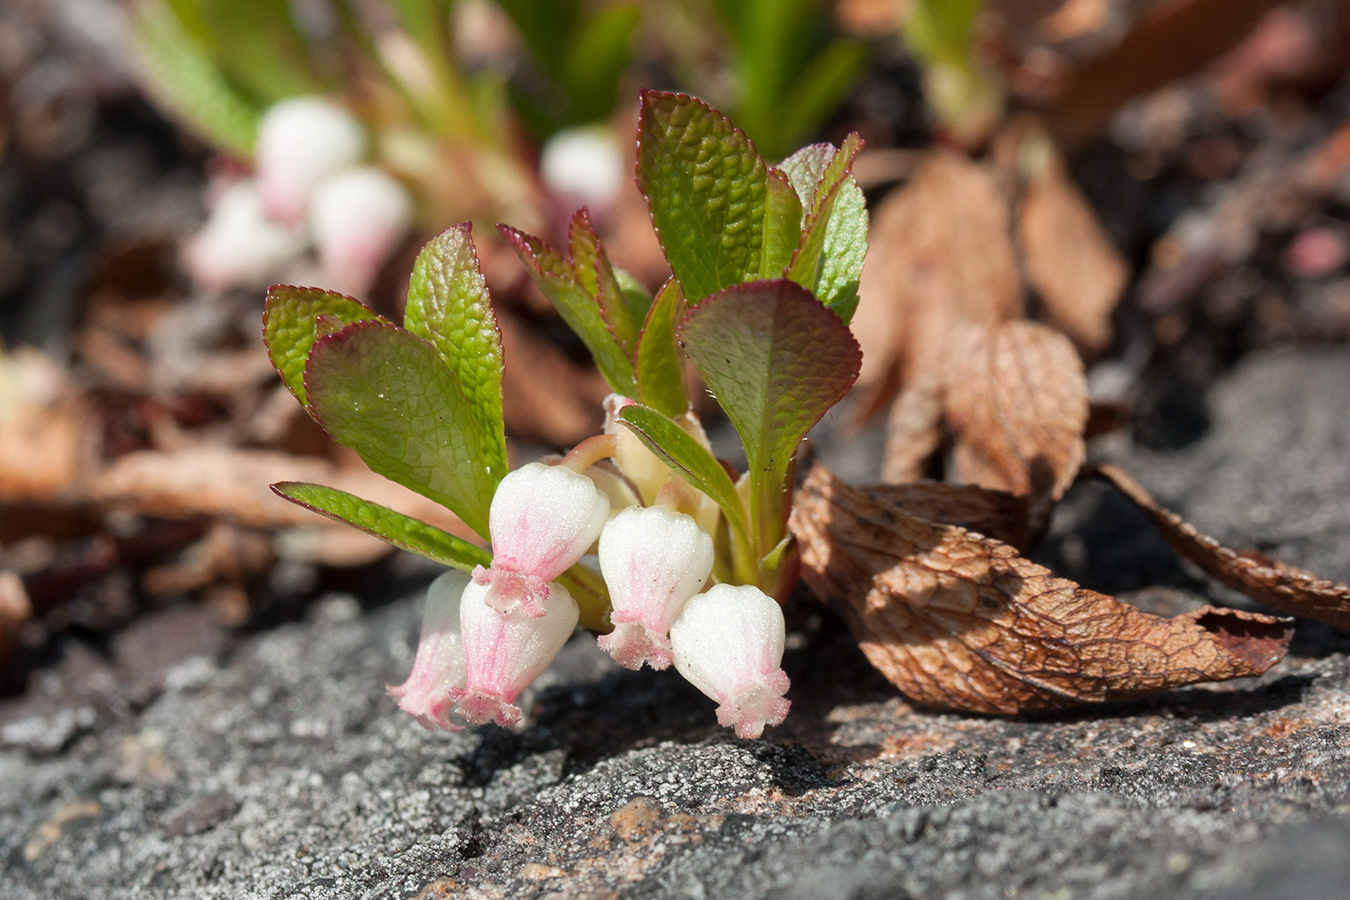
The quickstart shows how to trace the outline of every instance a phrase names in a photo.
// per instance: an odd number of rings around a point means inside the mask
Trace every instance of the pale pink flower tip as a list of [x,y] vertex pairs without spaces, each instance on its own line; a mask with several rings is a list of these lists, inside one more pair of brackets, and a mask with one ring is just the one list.
[[506,475],[498,486],[489,510],[489,528],[494,556],[490,569],[475,569],[474,583],[486,589],[486,603],[496,611],[536,618],[545,615],[545,604],[559,587],[549,584],[577,562],[599,536],[610,511],[609,500],[590,479],[565,467],[530,463]]
[[426,727],[439,727],[448,731],[461,730],[449,718],[452,702],[451,691],[464,686],[466,674],[465,658],[460,636],[460,610],[461,596],[469,581],[467,574],[452,570],[438,577],[428,588],[420,635],[412,673],[402,685],[386,685],[389,696],[396,700],[400,708],[414,716]]
[[688,600],[700,590],[713,569],[714,553],[712,538],[690,516],[658,507],[632,508],[621,511],[606,524],[599,540],[599,563],[612,600],[614,632],[598,638],[598,644],[623,666],[637,670],[645,661],[657,670],[667,668],[673,661],[668,631]]
[[734,729],[739,738],[759,738],[765,726],[782,724],[791,704],[784,697],[790,682],[780,666],[785,644],[785,625],[780,606],[756,587],[719,584],[689,600],[671,628],[670,637],[676,670],[695,687],[719,703],[718,722]]
[[482,724],[493,721],[502,726],[512,726],[521,719],[521,711],[514,704],[515,698],[546,668],[561,649],[577,624],[579,612],[576,602],[562,585],[553,584],[542,617],[532,617],[498,612],[487,603],[488,588],[471,581],[464,591],[460,607],[461,629],[467,670],[464,686],[451,692],[458,714],[471,723]]
[[365,155],[367,144],[366,130],[359,120],[340,106],[323,98],[310,96],[284,100],[269,108],[260,122],[254,161],[268,215],[283,222],[296,223],[302,220],[314,190],[326,177],[358,163]]

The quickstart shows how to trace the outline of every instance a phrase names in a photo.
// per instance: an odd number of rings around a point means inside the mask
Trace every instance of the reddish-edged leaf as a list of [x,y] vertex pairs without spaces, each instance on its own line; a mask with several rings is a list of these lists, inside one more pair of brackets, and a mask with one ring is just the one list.
[[309,353],[320,332],[319,318],[329,320],[323,333],[331,333],[333,323],[338,323],[339,327],[363,321],[388,321],[355,299],[325,289],[275,285],[268,289],[263,321],[264,339],[273,364],[287,387],[302,405],[306,405],[304,370]]
[[791,280],[752,282],[725,289],[691,310],[679,328],[680,344],[735,427],[744,446],[752,485],[781,483],[802,438],[824,413],[844,396],[855,381],[861,361],[861,350],[846,326],[809,293]]
[[957,527],[926,522],[847,486],[817,466],[798,493],[791,523],[800,543],[804,579],[818,597],[842,613],[871,663],[913,700],[935,707],[992,714],[1010,714],[1137,697],[1184,685],[1260,674],[1284,656],[1292,631],[1291,621],[1210,607],[1172,618],[1156,617],[1062,579],[1017,554],[1013,547]]
[[464,389],[432,343],[388,323],[361,322],[315,342],[304,374],[312,414],[337,441],[355,450],[371,469],[449,508],[477,533],[486,537],[488,507],[498,481],[506,470],[506,459],[497,455],[499,445],[495,435],[485,431]]
[[[432,342],[470,401],[484,434],[496,445],[490,455],[504,461],[505,455],[502,395],[503,359],[500,332],[471,235],[469,222],[449,228],[428,242],[419,254],[411,276],[405,312],[405,329]],[[506,474],[503,466],[497,477]]]
[[1222,583],[1284,613],[1324,621],[1343,630],[1350,630],[1350,585],[1332,582],[1253,550],[1232,550],[1200,532],[1176,514],[1159,505],[1139,483],[1119,468],[1108,465],[1097,465],[1093,472],[1109,482],[1147,514],[1177,552]]
[[824,143],[805,148],[781,163],[802,198],[805,209],[801,240],[789,267],[788,277],[812,291],[823,303],[849,322],[857,306],[859,282],[867,249],[868,218],[862,192],[852,175],[851,167],[864,142],[857,134],[850,133],[840,149]]
[[648,200],[652,220],[672,270],[692,306],[721,289],[759,275],[763,251],[768,168],[750,140],[723,115],[702,102],[683,94],[644,91],[641,96],[637,173],[639,185]]
[[569,227],[569,251],[575,278],[595,301],[596,308],[613,341],[624,354],[631,358],[635,351],[640,323],[633,315],[633,311],[590,219],[587,209],[583,207],[575,214]]
[[949,347],[945,367],[945,404],[947,418],[957,441],[953,452],[959,480],[1030,496],[1035,508],[1044,499],[1057,500],[1074,478],[1085,456],[1083,435],[1088,413],[1087,387],[1079,357],[1070,342],[1061,334],[1036,322],[1016,321],[965,329]]
[[779,168],[772,168],[767,172],[763,246],[756,278],[778,278],[784,276],[801,239],[803,219],[803,205],[787,174]]
[[[594,290],[599,281],[595,264],[600,258],[598,242],[590,247],[582,237],[579,248],[583,254],[595,250],[589,257],[588,279],[591,289],[578,276],[578,267],[540,239],[501,224],[498,229],[515,250],[536,283],[553,304],[566,324],[581,340],[590,352],[599,370],[614,391],[631,397],[637,393],[632,357],[620,344],[601,311],[601,303]],[[615,302],[626,304],[620,293]]]
[[685,390],[685,371],[684,358],[676,343],[675,332],[677,323],[687,309],[678,281],[671,277],[657,294],[650,307],[640,335],[635,360],[635,369],[639,398],[644,403],[666,416],[675,417],[687,411],[688,401]]

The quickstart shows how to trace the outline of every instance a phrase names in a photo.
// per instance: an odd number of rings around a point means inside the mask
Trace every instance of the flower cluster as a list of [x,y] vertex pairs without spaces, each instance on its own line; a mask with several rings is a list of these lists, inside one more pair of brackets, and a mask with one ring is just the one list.
[[578,604],[558,579],[597,543],[600,572],[610,594],[612,632],[598,637],[598,644],[627,669],[674,667],[689,682],[718,703],[718,721],[743,737],[759,737],[765,726],[781,724],[788,711],[788,678],[780,667],[786,626],[778,603],[755,587],[714,584],[705,591],[714,568],[714,540],[695,517],[675,509],[674,490],[654,491],[652,506],[637,505],[646,480],[668,478],[648,464],[644,466],[626,507],[611,515],[611,500],[590,477],[564,465],[529,464],[503,477],[491,504],[488,523],[495,555],[489,568],[479,567],[469,577],[455,571],[439,578],[429,590],[414,668],[406,683],[388,690],[401,707],[425,724],[455,730],[451,715],[467,723],[514,725],[522,715],[514,700],[557,655],[578,622]]
[[412,224],[413,204],[408,189],[382,169],[365,162],[370,142],[364,125],[344,109],[319,97],[300,97],[276,103],[262,118],[254,154],[254,177],[230,177],[218,192],[207,224],[185,247],[185,262],[196,283],[215,290],[265,279],[313,245],[325,278],[343,291],[357,294],[368,289],[382,263],[405,236]]

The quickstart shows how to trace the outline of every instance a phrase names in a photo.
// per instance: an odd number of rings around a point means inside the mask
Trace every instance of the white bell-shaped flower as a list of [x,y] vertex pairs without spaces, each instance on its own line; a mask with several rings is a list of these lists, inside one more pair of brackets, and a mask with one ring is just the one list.
[[328,176],[359,163],[367,151],[367,133],[362,123],[341,106],[319,97],[308,96],[284,100],[270,107],[261,119],[255,150],[255,170],[261,184],[268,216],[292,224],[302,222],[315,189]]
[[608,499],[589,478],[566,467],[530,463],[506,475],[498,486],[489,509],[489,529],[494,555],[490,569],[476,568],[473,575],[475,583],[486,588],[485,603],[495,611],[534,618],[546,615],[545,603],[559,587],[550,583],[577,562],[599,536],[611,509]]
[[467,670],[464,687],[452,691],[457,713],[468,722],[482,724],[493,721],[506,728],[520,721],[521,711],[513,704],[516,698],[551,662],[561,649],[577,624],[579,611],[577,603],[562,585],[553,584],[543,616],[535,618],[497,612],[487,602],[488,588],[471,582],[463,593],[460,610],[462,636]]
[[790,682],[780,665],[785,644],[785,621],[779,604],[756,587],[719,584],[689,600],[671,628],[670,636],[675,666],[682,676],[706,695],[718,702],[718,723],[735,729],[740,738],[758,738],[766,725],[782,724],[791,703],[784,697]]
[[461,596],[471,580],[467,574],[452,569],[435,579],[429,587],[424,608],[421,630],[412,671],[408,679],[401,685],[387,685],[388,695],[397,701],[400,708],[414,716],[427,727],[438,726],[448,731],[461,730],[448,719],[452,704],[451,691],[464,686],[466,678],[466,662],[461,640]]
[[359,166],[341,171],[324,179],[316,188],[309,209],[310,228],[326,278],[335,289],[351,294],[362,294],[369,289],[382,265],[412,228],[414,211],[412,197],[404,185],[383,170],[370,166]]
[[183,261],[194,283],[209,290],[223,290],[237,285],[262,284],[288,262],[304,252],[306,240],[302,231],[271,220],[267,217],[257,181],[244,178],[228,186],[220,193],[202,230],[189,241],[183,251]]
[[611,597],[613,632],[598,638],[598,642],[620,665],[638,670],[645,661],[657,670],[668,668],[672,660],[669,629],[689,599],[701,590],[715,564],[712,538],[690,516],[658,507],[644,508],[632,507],[619,512],[605,526],[599,541],[599,564]]

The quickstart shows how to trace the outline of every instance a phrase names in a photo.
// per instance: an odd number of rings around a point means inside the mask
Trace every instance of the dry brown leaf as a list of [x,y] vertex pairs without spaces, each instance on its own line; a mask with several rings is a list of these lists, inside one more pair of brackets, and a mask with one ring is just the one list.
[[1018,321],[968,329],[951,345],[945,362],[946,414],[956,440],[953,455],[959,481],[1030,496],[1034,512],[1046,501],[1057,501],[1076,475],[1085,454],[1083,434],[1088,415],[1087,387],[1080,359],[1070,342],[1061,334],[1039,323]]
[[1018,230],[1028,282],[1039,294],[1045,319],[1067,334],[1083,350],[1092,355],[1105,350],[1112,340],[1112,315],[1129,279],[1129,269],[1123,257],[1107,237],[1090,205],[1069,177],[1061,159],[1052,156],[1027,183],[1019,211]]
[[1034,537],[1027,499],[1023,496],[976,486],[930,481],[914,481],[909,483],[872,485],[856,487],[878,504],[895,506],[912,516],[945,525],[955,525],[1011,545],[1025,551]]
[[801,547],[804,578],[817,596],[841,612],[871,663],[913,700],[936,707],[993,714],[1012,714],[1142,696],[1173,687],[1260,674],[1283,657],[1293,630],[1290,621],[1212,608],[1169,619],[1149,615],[1108,597],[1082,588],[1017,555],[1012,547],[957,527],[932,524],[875,501],[816,466],[798,495],[791,522]]
[[1159,5],[1113,48],[1075,71],[1067,88],[1049,110],[1049,120],[1062,145],[1079,146],[1100,134],[1120,106],[1132,98],[1196,72],[1237,44],[1278,0],[1177,0]]
[[874,211],[867,260],[861,277],[859,310],[852,327],[864,351],[864,366],[858,384],[870,387],[885,382],[891,369],[898,365],[906,384],[917,373],[935,369],[947,345],[948,334],[957,324],[995,322],[1019,316],[1023,308],[1018,266],[1012,242],[1008,201],[990,170],[952,151],[936,151],[924,160],[909,183],[888,195]]
[[7,662],[16,640],[20,627],[32,616],[32,606],[28,594],[20,577],[15,571],[7,570],[0,570],[0,667]]
[[887,421],[881,471],[882,480],[891,483],[904,483],[916,481],[923,477],[927,461],[940,447],[943,435],[943,398],[941,369],[935,369],[921,374],[902,389],[891,408]]
[[1286,564],[1253,550],[1232,550],[1198,531],[1178,515],[1160,506],[1140,484],[1119,468],[1108,465],[1097,465],[1094,472],[1109,482],[1147,514],[1178,554],[1190,560],[1220,582],[1282,612],[1326,622],[1344,630],[1350,630],[1350,585],[1330,582],[1302,569]]

